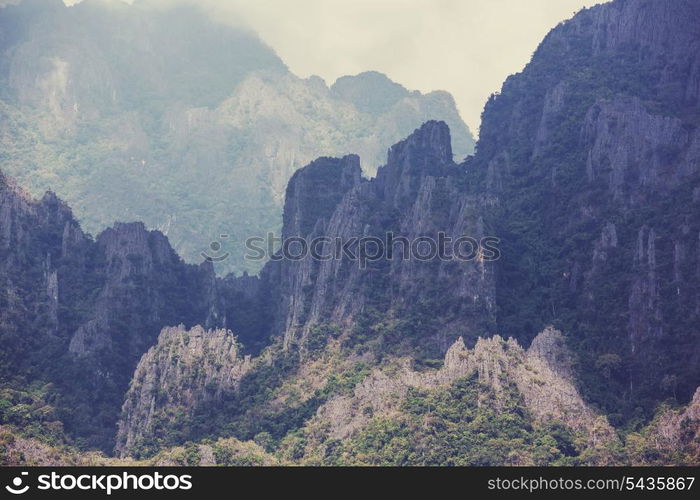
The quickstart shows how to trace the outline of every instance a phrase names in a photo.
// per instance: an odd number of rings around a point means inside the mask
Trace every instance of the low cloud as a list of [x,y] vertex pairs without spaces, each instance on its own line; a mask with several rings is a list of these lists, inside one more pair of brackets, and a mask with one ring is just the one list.
[[[331,84],[340,76],[370,70],[381,71],[408,88],[424,91],[446,90],[454,95],[461,114],[473,132],[477,132],[484,103],[490,94],[499,90],[505,77],[522,69],[546,33],[559,22],[570,17],[580,8],[597,4],[600,0],[441,0],[254,0],[199,0],[198,4],[203,6],[222,22],[250,26],[276,51],[295,74],[304,77],[317,74]],[[154,5],[167,5],[187,0],[139,0]]]

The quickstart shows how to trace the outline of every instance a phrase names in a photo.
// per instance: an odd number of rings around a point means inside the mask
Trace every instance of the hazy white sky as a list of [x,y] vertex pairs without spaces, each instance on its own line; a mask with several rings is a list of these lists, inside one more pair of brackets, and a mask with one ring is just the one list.
[[[476,135],[483,105],[490,94],[499,89],[505,77],[522,69],[541,40],[551,28],[583,7],[601,3],[605,0],[197,0],[223,21],[248,24],[275,50],[295,74],[305,77],[315,74],[323,77],[330,85],[339,76],[370,70],[378,70],[410,89],[416,89],[425,92],[440,89],[449,91],[455,98],[462,117]],[[158,0],[164,3],[181,0]],[[76,0],[65,0],[69,5]]]

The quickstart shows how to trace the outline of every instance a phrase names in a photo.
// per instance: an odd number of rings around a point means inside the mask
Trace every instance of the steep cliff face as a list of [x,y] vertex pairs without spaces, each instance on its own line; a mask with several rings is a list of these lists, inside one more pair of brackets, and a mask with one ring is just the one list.
[[346,194],[361,182],[361,172],[358,156],[352,155],[341,159],[321,158],[295,173],[288,186],[285,204],[282,238],[288,241],[303,238],[305,242],[289,243],[285,253],[281,253],[264,268],[261,277],[262,283],[260,290],[269,311],[269,336],[284,336],[286,346],[292,341],[299,325],[304,323],[308,313],[309,304],[306,295],[314,289],[321,261],[310,256],[300,259],[293,258],[304,250],[304,246],[310,247],[314,238],[324,237],[326,228],[336,208]]
[[166,237],[156,231],[147,231],[142,223],[118,224],[99,235],[96,240],[83,233],[68,207],[50,192],[36,202],[3,178],[0,183],[0,278],[2,282],[0,334],[3,340],[3,380],[8,381],[18,376],[53,383],[61,412],[70,407],[78,410],[65,413],[62,417],[70,434],[82,438],[91,446],[110,448],[123,395],[139,358],[154,343],[163,326],[183,323],[187,325],[224,326],[229,317],[234,325],[241,317],[231,311],[237,307],[223,302],[233,288],[217,279],[210,262],[197,266],[184,264],[171,248]]
[[[447,239],[468,236],[477,240],[488,234],[483,215],[494,203],[492,198],[461,193],[467,176],[452,160],[449,129],[444,122],[429,122],[390,149],[387,163],[371,181],[362,177],[358,157],[320,158],[294,174],[287,189],[281,250],[267,263],[259,279],[247,276],[226,278],[216,283],[225,297],[241,302],[225,305],[227,324],[231,324],[242,303],[255,310],[249,317],[236,320],[257,332],[257,347],[268,347],[228,385],[213,381],[211,389],[226,396],[207,400],[204,378],[173,359],[183,358],[172,351],[186,349],[181,339],[188,332],[164,330],[157,345],[142,358],[123,407],[117,451],[122,454],[153,454],[159,447],[208,436],[232,435],[246,440],[265,433],[275,442],[299,427],[333,394],[351,387],[367,369],[387,356],[408,355],[423,359],[442,357],[456,339],[464,337],[470,345],[492,332],[495,314],[493,264],[475,249],[471,260],[458,260],[446,246],[443,257],[419,258],[406,254],[420,238],[438,241],[441,231]],[[373,251],[373,259],[363,254],[356,239],[372,237],[384,244],[388,234],[407,243],[394,249],[394,256]],[[207,366],[202,347],[191,364]],[[220,335],[199,331],[206,346]],[[348,254],[333,253],[350,242]],[[226,367],[240,362],[236,351]]]
[[71,210],[52,193],[48,193],[40,200],[33,200],[0,173],[0,278],[2,285],[0,289],[3,347],[3,377],[9,378],[19,373],[36,370],[44,356],[52,352],[70,336],[71,332],[84,318],[84,312],[79,306],[90,308],[94,301],[89,293],[92,286],[99,286],[100,276],[92,270],[99,258],[88,235],[84,235],[72,215]]
[[[99,235],[95,241],[84,235],[66,207],[51,194],[35,203],[3,183],[3,235],[7,235],[5,266],[21,276],[27,293],[24,305],[9,304],[8,313],[24,319],[22,307],[45,308],[44,318],[58,336],[49,338],[39,327],[15,319],[4,323],[9,334],[27,329],[34,344],[17,347],[34,358],[26,364],[42,368],[30,376],[55,383],[63,405],[81,408],[65,417],[68,431],[92,446],[109,447],[123,395],[139,358],[154,342],[163,326],[177,324],[240,328],[247,351],[255,353],[278,337],[282,350],[270,349],[268,360],[314,356],[341,331],[348,344],[361,346],[374,339],[377,356],[385,349],[425,357],[443,354],[452,340],[462,335],[472,341],[492,323],[493,270],[485,260],[420,262],[383,257],[365,262],[348,257],[335,260],[287,258],[270,262],[260,278],[247,276],[216,279],[210,262],[196,267],[182,262],[159,231],[148,231],[142,223],[118,224]],[[451,238],[466,235],[477,237],[485,234],[478,197],[463,197],[458,190],[464,175],[452,161],[449,132],[443,122],[430,122],[390,150],[388,163],[373,180],[362,179],[358,157],[323,158],[298,172],[289,184],[283,237],[326,237],[329,241],[371,236],[384,239],[387,231],[404,238],[432,237],[442,230]],[[130,407],[121,446],[131,449],[146,433],[152,408]],[[173,382],[173,394],[187,384],[185,374]],[[28,357],[6,350],[15,365]],[[28,262],[19,249],[30,250],[36,261]],[[196,402],[184,401],[180,407],[196,411]],[[278,381],[288,373],[275,363]],[[144,367],[157,362],[154,354],[143,361]],[[35,239],[41,239],[45,248],[30,248]],[[5,301],[16,300],[10,286]],[[452,295],[446,306],[439,295]],[[254,376],[246,394],[256,389]],[[8,243],[26,241],[24,247]],[[432,320],[424,322],[428,309]],[[218,420],[230,415],[224,410]],[[37,300],[36,289],[44,293]]]
[[[453,241],[464,235],[479,240],[489,233],[482,216],[495,201],[487,196],[465,196],[460,187],[467,181],[463,171],[453,164],[449,130],[444,122],[428,122],[407,138],[390,149],[386,166],[380,168],[375,179],[361,179],[357,157],[350,156],[340,160],[322,159],[297,172],[290,182],[285,206],[283,238],[303,238],[309,246],[317,240],[316,257],[309,255],[301,259],[284,258],[268,263],[262,275],[262,290],[273,290],[270,303],[272,335],[283,335],[285,347],[305,343],[313,328],[322,324],[331,324],[352,331],[351,335],[371,337],[369,330],[381,323],[388,326],[379,332],[380,341],[395,348],[414,349],[419,346],[423,357],[443,353],[454,339],[463,334],[471,340],[488,330],[494,319],[494,284],[492,264],[476,253],[470,260],[461,260],[445,253],[445,258],[412,258],[410,253],[428,255],[431,251],[430,244],[419,240],[439,241],[439,233]],[[418,333],[414,319],[429,310],[430,323]],[[360,245],[359,238],[372,238],[375,243]],[[338,252],[345,244],[350,253]],[[290,254],[298,253],[290,244]]]
[[211,262],[196,266],[185,265],[170,246],[166,237],[158,231],[147,231],[142,223],[118,224],[98,236],[94,246],[104,265],[100,271],[105,280],[86,319],[71,335],[67,350],[78,364],[92,367],[93,377],[89,387],[95,399],[109,402],[102,407],[98,404],[91,410],[101,412],[115,424],[118,408],[137,362],[143,353],[156,342],[159,331],[166,325],[185,324],[189,326],[201,324],[208,328],[225,325],[226,317]]
[[252,32],[216,21],[195,5],[164,6],[151,2],[121,3],[84,0],[70,7],[57,0],[27,0],[0,9],[0,145],[12,155],[1,158],[0,166],[36,196],[51,188],[71,205],[84,228],[95,235],[118,220],[138,220],[165,233],[178,253],[190,262],[199,262],[201,253],[222,234],[230,235],[223,243],[231,256],[217,265],[220,271],[258,272],[263,263],[244,260],[244,239],[280,230],[286,183],[296,170],[321,155],[360,154],[367,173],[374,173],[384,159],[385,149],[428,119],[444,119],[451,125],[459,158],[473,151],[474,139],[458,115],[453,98],[445,92],[413,93],[376,72],[347,77],[331,89],[318,77],[303,79],[291,74],[277,55]]
[[199,405],[211,404],[237,388],[243,375],[250,369],[250,356],[243,357],[232,332],[225,330],[206,330],[200,326],[187,330],[181,326],[162,329],[156,344],[143,355],[134,373],[122,410],[124,417],[120,422],[117,437],[116,452],[122,455],[133,455],[136,450],[151,452],[163,448],[172,438],[168,431],[180,435],[192,434],[195,423],[193,418]]
[[[72,337],[69,348],[70,352],[82,356],[104,350],[125,349],[133,356],[139,356],[154,340],[141,337],[138,332],[145,327],[162,325],[178,316],[182,317],[189,316],[182,308],[188,302],[193,305],[206,297],[196,297],[200,290],[186,288],[188,283],[185,266],[178,268],[180,260],[161,233],[147,231],[142,223],[119,223],[99,235],[97,245],[105,259],[106,271],[105,283],[97,299],[94,316],[78,329]],[[180,289],[186,293],[179,304],[167,303],[167,292],[170,287]],[[126,327],[126,331],[111,332],[114,322],[118,322],[121,328]],[[191,313],[188,323],[195,318],[199,319],[204,316],[200,314]],[[118,338],[111,337],[113,332]]]
[[607,367],[584,374],[591,395],[617,413],[626,401],[636,401],[623,414],[641,403],[651,409],[654,400],[675,395],[687,401],[700,379],[699,289],[696,284],[699,268],[698,187],[700,183],[698,74],[700,39],[696,28],[700,15],[700,5],[691,1],[621,0],[586,9],[550,32],[522,73],[510,77],[485,106],[477,155],[465,165],[480,180],[477,189],[487,188],[500,198],[500,210],[494,223],[502,243],[503,257],[498,266],[496,290],[499,332],[531,338],[545,323],[559,322],[587,366]]

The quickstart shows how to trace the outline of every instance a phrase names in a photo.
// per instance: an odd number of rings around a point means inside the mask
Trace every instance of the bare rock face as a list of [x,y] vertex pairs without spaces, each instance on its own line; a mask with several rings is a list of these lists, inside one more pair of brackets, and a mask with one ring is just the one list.
[[563,335],[557,330],[551,327],[548,327],[535,337],[527,350],[527,359],[545,365],[558,376],[569,381],[573,381],[574,374],[573,369],[573,358],[565,342]]
[[[15,364],[34,349],[41,350],[48,336],[60,342],[64,341],[69,332],[82,319],[78,313],[64,314],[66,309],[70,310],[75,305],[76,295],[82,295],[81,282],[92,284],[89,267],[94,257],[94,244],[90,237],[84,234],[68,206],[49,191],[40,200],[34,200],[0,173],[0,277],[5,305],[2,309],[6,319],[3,333],[25,330],[29,342],[24,345],[25,352],[16,354]],[[4,343],[6,348],[11,351],[16,342],[8,337]],[[32,328],[29,321],[33,316],[37,322]],[[83,297],[86,306],[90,307],[90,299]]]
[[394,207],[402,209],[414,202],[418,194],[420,185],[426,176],[439,173],[439,168],[452,163],[452,155],[450,130],[444,123],[428,123],[416,131],[412,135],[391,147],[388,153],[387,164],[377,173],[377,189],[381,197]]
[[[198,406],[219,400],[226,392],[235,390],[241,378],[251,368],[250,356],[241,356],[240,349],[232,332],[227,330],[207,330],[198,326],[188,330],[182,326],[164,328],[158,337],[158,343],[147,351],[140,360],[125,399],[117,437],[116,452],[122,456],[130,454],[145,439],[151,436],[156,427],[169,424],[186,425],[186,419],[192,415]],[[177,422],[167,422],[167,417],[179,413],[184,416]],[[164,417],[166,422],[160,422]]]
[[[56,388],[84,410],[69,416],[65,423],[70,434],[87,438],[92,445],[105,449],[112,449],[117,416],[134,369],[143,353],[155,343],[162,328],[167,325],[200,324],[208,329],[247,322],[247,318],[240,310],[244,303],[235,299],[236,288],[231,280],[218,279],[210,262],[197,266],[185,264],[176,254],[163,234],[157,231],[148,231],[142,223],[118,223],[98,236],[96,241],[83,233],[68,207],[51,192],[39,200],[32,199],[0,174],[0,293],[2,324],[0,335],[11,362],[4,368],[15,374],[31,370],[32,376],[55,384]],[[96,432],[88,423],[98,414],[103,425]],[[257,331],[253,329],[247,338],[253,345]]]
[[[210,263],[198,267],[185,265],[171,247],[166,237],[158,231],[148,231],[142,222],[134,223],[119,223],[99,235],[96,242],[99,251],[105,262],[105,283],[98,297],[93,317],[76,331],[71,340],[70,352],[82,356],[104,349],[113,350],[117,341],[123,349],[125,344],[132,347],[131,356],[138,358],[155,340],[157,333],[163,325],[200,322],[206,327],[222,326],[225,319],[218,311],[220,307],[216,289],[216,280]],[[124,328],[124,323],[131,324],[132,328]]]
[[[304,238],[307,251],[314,238],[322,237],[338,205],[347,193],[361,183],[361,171],[358,156],[350,155],[341,159],[327,158],[320,158],[294,174],[287,188],[284,214],[283,239]],[[302,259],[287,258],[282,254],[284,260],[270,262],[263,271],[262,277],[263,285],[260,290],[263,295],[268,296],[273,321],[270,334],[275,335],[284,334],[285,346],[290,344],[299,325],[305,323],[309,305],[306,299],[309,288],[313,287],[322,262],[308,255]],[[304,248],[300,242],[287,247],[288,256],[299,255]]]
[[670,192],[684,181],[700,171],[700,131],[695,128],[688,128],[682,119],[650,113],[638,98],[626,99],[621,98],[613,101],[601,101],[589,109],[583,127],[584,139],[587,143],[588,154],[586,168],[588,179],[591,183],[602,176],[613,197],[630,206],[652,201],[649,197],[661,196]]
[[667,449],[681,449],[686,448],[689,456],[694,458],[696,464],[700,459],[700,388],[698,388],[689,404],[683,410],[669,411],[662,415],[652,426],[649,434],[656,448]]
[[[184,101],[159,113],[154,125],[173,146],[160,158],[147,157],[151,139],[129,113],[126,143],[131,186],[138,186],[146,165],[157,173],[166,158],[181,157],[180,170],[191,173],[200,161],[223,166],[203,192],[187,192],[191,199],[206,199],[207,189],[217,189],[216,198],[249,191],[261,179],[231,174],[231,166],[253,164],[264,180],[266,204],[281,203],[288,177],[282,231],[284,238],[326,239],[316,250],[327,256],[341,243],[360,237],[417,239],[498,236],[505,246],[501,259],[492,263],[480,253],[466,261],[388,257],[364,260],[358,252],[329,259],[273,259],[258,277],[216,279],[211,263],[191,267],[180,260],[161,231],[148,231],[143,224],[117,224],[93,240],[82,232],[68,208],[51,193],[34,202],[0,176],[0,339],[11,364],[1,366],[3,376],[30,375],[56,383],[79,410],[67,427],[88,444],[110,449],[119,406],[124,403],[117,448],[121,454],[155,451],[170,439],[169,431],[195,428],[199,408],[225,400],[252,366],[227,328],[240,332],[247,352],[273,344],[258,360],[273,371],[278,357],[297,369],[295,383],[306,384],[304,411],[319,412],[302,426],[342,440],[358,434],[375,415],[393,417],[411,390],[440,391],[469,376],[479,383],[479,403],[504,408],[515,391],[535,425],[561,421],[588,450],[618,441],[607,419],[586,402],[591,399],[622,420],[639,405],[649,407],[671,395],[690,406],[661,416],[653,428],[657,448],[686,447],[695,454],[700,358],[700,218],[700,162],[698,2],[686,1],[619,0],[583,11],[549,33],[525,71],[510,78],[486,106],[477,154],[458,166],[445,122],[429,121],[390,149],[387,161],[372,179],[363,178],[359,157],[322,158],[297,171],[321,147],[350,144],[366,158],[377,152],[374,132],[422,100],[374,74],[341,80],[330,90],[317,78],[301,80],[278,70],[241,75],[232,96],[225,82],[215,102]],[[21,105],[45,110],[45,125],[71,137],[80,121],[99,115],[102,97],[122,103],[117,87],[94,85],[94,94],[79,96],[84,79],[68,77],[76,63],[66,54],[44,58],[32,69],[22,64],[33,51],[30,43],[12,54],[18,64],[5,74]],[[359,383],[354,378],[335,395],[322,394],[323,375],[303,377],[319,330],[325,341],[349,350],[374,370]],[[249,208],[262,206],[258,198],[231,207],[230,214],[247,214],[241,226],[250,228]],[[182,222],[177,213],[156,214],[150,223],[167,229]],[[442,369],[418,369],[409,358],[444,358]],[[317,118],[303,131],[288,125],[301,122],[299,103]],[[592,381],[583,398],[575,382],[575,365]],[[576,364],[560,333],[545,325],[567,324],[567,340],[579,355]],[[19,119],[9,105],[0,106],[3,123]],[[109,162],[93,181],[104,187],[112,166]],[[344,142],[325,125],[347,137],[362,129],[359,142]],[[261,409],[255,403],[241,410],[243,419]],[[271,407],[286,399],[279,393],[262,404]],[[136,372],[126,401],[121,400],[134,368]],[[212,463],[213,450],[202,449],[204,463]],[[338,109],[351,124],[337,125]],[[138,202],[155,203],[134,189]],[[382,90],[367,97],[366,88]],[[199,184],[186,176],[188,188]]]
[[[11,248],[26,248],[32,244],[33,233],[45,229],[48,225],[59,227],[68,234],[63,245],[68,245],[72,239],[78,241],[85,238],[74,218],[71,209],[52,192],[48,192],[39,200],[35,200],[0,172],[0,220],[2,231],[0,235],[0,247],[7,250]],[[30,220],[33,224],[34,228],[29,227]]]
[[[444,309],[444,319],[419,336],[398,339],[402,344],[424,346],[428,352],[443,355],[451,343],[462,334],[473,340],[481,333],[487,332],[494,315],[493,264],[474,254],[471,260],[442,259],[435,255],[430,259],[408,258],[409,246],[423,237],[438,241],[440,232],[453,241],[467,235],[478,241],[489,233],[482,216],[495,202],[490,198],[463,195],[459,187],[465,173],[453,163],[449,130],[445,123],[430,121],[390,149],[387,164],[379,169],[375,179],[360,179],[356,156],[339,160],[321,159],[298,171],[289,184],[285,209],[283,234],[286,238],[301,237],[310,242],[319,237],[326,238],[317,248],[318,254],[334,256],[329,259],[282,260],[268,264],[262,274],[262,290],[271,291],[271,335],[283,335],[287,347],[304,343],[312,327],[324,322],[347,326],[371,309],[385,311],[390,316],[408,314],[419,304],[427,305],[441,298],[434,306],[436,319]],[[391,259],[385,251],[375,261],[361,262],[358,238],[371,237],[386,244],[390,232],[395,240],[404,238],[407,243],[390,245],[393,252]],[[334,251],[354,239],[354,246],[347,246],[355,258]]]
[[[674,394],[687,403],[700,381],[700,337],[698,317],[700,294],[697,289],[699,224],[697,188],[700,183],[700,86],[700,36],[696,28],[700,14],[700,5],[693,1],[618,0],[586,9],[553,29],[541,43],[525,71],[506,80],[500,93],[491,97],[484,110],[478,152],[467,165],[470,171],[483,177],[481,187],[498,196],[500,211],[493,224],[506,245],[496,275],[497,330],[526,342],[547,324],[570,317],[566,332],[574,338],[586,339],[584,365],[594,365],[598,357],[617,356],[622,362],[614,377],[602,377],[594,383],[598,403],[615,405],[634,400],[651,411],[655,403]],[[677,382],[662,389],[662,382],[667,375]]]
[[571,355],[560,332],[548,327],[534,339],[530,348],[525,350],[513,339],[505,340],[498,336],[479,339],[473,349],[468,349],[460,337],[447,351],[442,369],[418,372],[413,370],[408,359],[399,360],[397,365],[389,369],[376,369],[348,395],[335,397],[320,407],[316,415],[308,425],[312,428],[323,428],[332,439],[348,439],[366,426],[374,414],[389,418],[400,413],[401,403],[410,387],[431,390],[447,387],[459,379],[476,373],[479,383],[493,391],[498,398],[509,385],[517,388],[537,425],[555,421],[561,422],[583,439],[590,448],[619,440],[617,435],[604,416],[592,409],[583,399],[576,388],[571,371]]
[[582,398],[577,388],[572,367],[572,357],[566,346],[562,333],[552,328],[547,328],[535,338],[525,354],[524,363],[517,368],[516,384],[523,397],[528,408],[536,419],[541,422],[552,421],[561,421],[570,428],[586,437],[590,446],[595,446],[618,441],[617,435],[604,416],[592,409]]

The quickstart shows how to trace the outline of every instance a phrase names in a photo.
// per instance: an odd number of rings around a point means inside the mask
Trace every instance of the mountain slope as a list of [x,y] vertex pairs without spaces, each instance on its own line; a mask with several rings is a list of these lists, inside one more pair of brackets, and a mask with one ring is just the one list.
[[671,396],[688,402],[700,379],[700,321],[699,259],[700,143],[699,33],[700,5],[692,1],[619,0],[585,10],[550,31],[523,72],[509,78],[485,106],[477,155],[465,167],[480,180],[474,189],[487,189],[502,201],[493,223],[504,247],[497,274],[498,330],[507,335],[535,335],[544,325],[554,322],[567,332],[584,366],[601,368],[584,372],[589,394],[619,417],[630,418],[640,405],[651,410],[656,401]]
[[201,324],[211,327],[237,323],[237,314],[226,308],[211,264],[187,265],[177,256],[162,233],[147,231],[142,223],[118,224],[102,233],[95,240],[84,234],[67,206],[50,192],[36,202],[12,185],[0,173],[0,320],[0,337],[3,346],[0,367],[3,383],[15,388],[48,383],[69,434],[91,447],[111,448],[123,395],[139,358],[154,343],[163,325],[184,323],[188,325]]
[[[467,178],[452,160],[449,128],[444,122],[429,121],[390,149],[386,163],[372,180],[361,179],[357,157],[349,156],[341,159],[333,172],[331,165],[339,160],[321,159],[298,171],[289,182],[284,213],[283,239],[301,238],[311,243],[316,238],[326,238],[319,255],[335,254],[336,242],[351,243],[354,238],[372,238],[385,249],[381,252],[369,244],[363,251],[358,242],[350,254],[327,259],[306,258],[273,260],[261,272],[261,291],[267,304],[270,337],[282,336],[286,347],[295,346],[303,348],[314,328],[323,325],[350,328],[357,343],[373,338],[378,350],[395,349],[425,357],[442,356],[449,345],[461,335],[473,340],[493,325],[493,262],[482,257],[479,241],[490,235],[482,217],[495,200],[480,195],[466,196],[460,191]],[[469,236],[477,244],[461,249],[465,258],[457,258],[455,249],[446,243],[439,259],[437,252],[441,234],[448,242]],[[329,200],[319,199],[318,192],[335,193]],[[431,251],[434,258],[420,259]]]
[[[318,156],[359,153],[366,172],[371,175],[384,159],[386,148],[429,119],[446,119],[453,128],[460,157],[472,152],[474,140],[458,115],[453,98],[443,91],[424,95],[410,91],[375,73],[344,78],[339,84],[346,92],[331,91],[320,78],[299,79],[289,72],[281,60],[251,32],[217,23],[193,5],[162,7],[145,2],[127,3],[86,0],[68,8],[59,0],[23,0],[19,5],[0,8],[0,122],[1,168],[37,196],[50,189],[69,202],[85,229],[94,235],[118,221],[139,220],[168,236],[175,249],[189,262],[199,262],[212,241],[220,240],[230,257],[217,265],[221,270],[258,271],[262,263],[243,260],[245,238],[279,231],[285,185],[294,171]],[[381,95],[393,92],[392,98],[371,111],[356,100],[367,93]],[[364,85],[367,75],[375,75],[372,86]]]
[[[273,392],[274,398],[266,403],[271,411],[275,405],[284,405],[288,410],[303,406],[324,392],[306,391],[306,396],[293,390],[295,384],[310,384],[314,371],[322,384],[339,377],[354,377],[354,384],[339,390],[326,392],[313,416],[292,432],[282,436],[279,445],[283,457],[296,440],[303,439],[304,448],[285,458],[302,462],[327,464],[358,463],[432,464],[445,463],[483,464],[498,463],[498,451],[488,450],[500,439],[514,439],[504,445],[512,455],[521,447],[521,464],[536,461],[537,445],[529,442],[531,433],[545,435],[553,424],[562,425],[571,435],[571,446],[600,463],[613,460],[612,449],[619,444],[617,436],[608,423],[582,400],[574,386],[570,355],[559,332],[548,328],[540,334],[526,353],[513,339],[505,341],[498,337],[478,340],[474,349],[469,351],[460,337],[448,350],[442,368],[413,371],[411,359],[387,356],[381,364],[370,370],[349,369],[340,343],[329,345],[317,361],[307,360],[307,368],[302,367]],[[157,345],[142,358],[125,402],[121,426],[123,439],[118,450],[123,455],[151,453],[158,448],[143,442],[162,438],[161,446],[171,445],[183,431],[185,438],[197,435],[190,419],[206,406],[225,413],[224,398],[234,398],[248,373],[252,374],[267,362],[257,358],[244,367],[235,350],[213,351],[206,345],[217,346],[223,332],[189,331],[165,329]],[[426,442],[415,446],[424,448],[428,456],[407,458],[403,456],[412,446],[392,457],[387,449],[376,449],[368,456],[355,454],[367,432],[394,422],[411,427],[410,420],[423,419],[423,425],[439,430],[439,411],[432,417],[417,405],[416,399],[446,396],[445,391],[465,391],[465,409],[470,415],[454,415],[454,424],[463,424],[461,440],[475,440],[468,459],[457,443],[450,443],[454,450]],[[172,384],[199,388],[197,401],[183,394],[177,396],[185,406],[172,405]],[[429,435],[415,428],[400,432],[415,439],[430,441]],[[480,437],[477,423],[485,420],[496,436]],[[220,356],[220,372],[211,372],[212,356]],[[307,369],[313,364],[328,366],[330,374]],[[202,376],[184,380],[172,374],[194,372]],[[517,438],[508,433],[521,433],[529,441],[518,446]],[[163,373],[160,379],[149,377],[148,373]],[[272,437],[267,430],[256,435],[257,441],[265,434]],[[172,417],[179,413],[187,416],[178,420]],[[503,429],[497,429],[498,419],[502,419]],[[141,434],[137,440],[130,434],[134,431]],[[514,420],[510,422],[502,414],[509,414]],[[472,419],[474,429],[466,428]],[[265,357],[276,356],[272,350]],[[203,380],[210,380],[204,390]]]
[[190,411],[200,405],[214,404],[223,397],[225,392],[235,390],[240,380],[250,369],[250,356],[243,357],[232,333],[225,330],[206,331],[199,326],[187,331],[182,328],[165,328],[159,335],[157,344],[142,357],[135,373],[121,413],[126,416],[121,420],[117,437],[116,451],[121,454],[125,451],[144,446],[144,441],[156,441],[149,447],[156,450],[164,446],[157,441],[163,427],[184,436],[194,432],[188,427],[192,426]]

